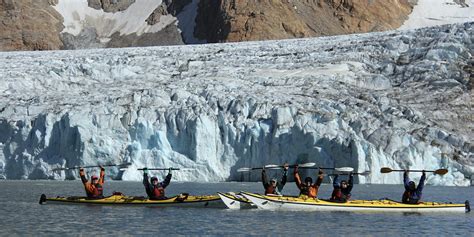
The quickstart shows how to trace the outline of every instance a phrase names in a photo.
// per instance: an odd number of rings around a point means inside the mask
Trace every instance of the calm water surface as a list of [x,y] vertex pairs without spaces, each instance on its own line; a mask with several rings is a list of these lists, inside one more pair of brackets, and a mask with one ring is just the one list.
[[[94,234],[105,235],[275,235],[339,236],[344,235],[375,236],[404,236],[408,235],[421,236],[474,236],[474,213],[413,214],[407,213],[362,213],[340,212],[279,212],[255,210],[237,210],[186,208],[168,208],[68,205],[38,205],[39,195],[44,193],[48,196],[66,196],[83,195],[83,187],[79,181],[0,181],[0,236],[23,235],[35,235],[48,236],[52,235],[89,236]],[[243,191],[261,192],[261,183],[178,183],[174,182],[167,189],[168,196],[182,192],[188,192],[192,194],[208,194],[220,191]],[[467,198],[474,204],[474,187],[440,187],[426,186],[424,194],[424,200],[452,202],[464,202]],[[396,199],[401,197],[402,187],[394,185],[356,185],[353,191],[353,199],[376,199],[386,197]],[[105,194],[111,194],[114,190],[129,195],[146,195],[140,182],[109,181],[105,185]],[[329,197],[331,190],[331,185],[322,185],[319,197]],[[285,188],[286,194],[298,194],[294,183],[288,183]]]

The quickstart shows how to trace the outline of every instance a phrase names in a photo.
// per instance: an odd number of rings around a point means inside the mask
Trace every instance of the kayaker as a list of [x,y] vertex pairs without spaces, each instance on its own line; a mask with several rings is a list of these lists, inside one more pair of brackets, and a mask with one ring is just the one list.
[[144,187],[145,185],[146,192],[150,200],[157,200],[166,199],[165,193],[165,189],[170,183],[172,176],[171,171],[172,169],[170,168],[168,173],[163,182],[159,182],[157,177],[155,176],[151,177],[149,182],[148,175],[148,169],[144,167],[143,172],[144,172],[143,181]]
[[297,165],[294,170],[294,176],[296,184],[300,191],[300,195],[305,195],[312,198],[317,198],[318,191],[321,184],[323,180],[323,170],[319,169],[317,181],[314,184],[311,177],[306,177],[304,183],[301,182],[301,180],[298,169]]
[[277,195],[281,195],[282,190],[287,180],[287,173],[289,166],[286,162],[284,166],[282,177],[280,182],[278,182],[276,178],[272,178],[269,183],[268,181],[268,177],[267,177],[265,168],[262,169],[262,183],[264,187],[265,191],[265,195],[272,194]]
[[404,173],[404,181],[405,191],[402,198],[402,202],[408,204],[418,204],[420,200],[422,195],[422,191],[424,187],[424,183],[426,178],[426,173],[423,169],[422,173],[423,172],[420,180],[418,186],[416,186],[415,182],[409,180],[408,173],[407,169]]
[[349,200],[351,196],[351,191],[353,187],[353,174],[352,171],[349,175],[349,181],[343,180],[339,183],[338,181],[339,175],[336,174],[334,178],[333,185],[334,188],[330,199],[332,201],[345,202]]
[[88,198],[94,199],[98,199],[103,198],[103,187],[105,174],[105,170],[104,167],[100,166],[101,171],[100,172],[100,177],[95,176],[97,175],[92,175],[91,177],[91,181],[89,182],[85,175],[84,169],[81,166],[80,171],[80,176],[85,188],[86,193]]

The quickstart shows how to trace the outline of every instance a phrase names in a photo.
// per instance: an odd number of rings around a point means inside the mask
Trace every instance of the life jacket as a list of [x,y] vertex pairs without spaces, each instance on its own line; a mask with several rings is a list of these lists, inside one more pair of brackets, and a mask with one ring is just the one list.
[[155,199],[159,199],[165,197],[165,191],[163,187],[161,186],[154,186],[152,192],[153,198]]
[[351,195],[350,193],[344,194],[343,190],[340,188],[335,188],[332,193],[331,198],[331,200],[344,201],[348,201],[350,199]]
[[91,184],[90,192],[88,192],[88,197],[93,198],[99,198],[103,197],[103,188],[101,184],[95,184],[97,185]]
[[317,196],[318,190],[319,189],[315,187],[315,185],[308,186],[304,184],[300,186],[300,195],[305,195],[312,198],[316,198]]
[[411,204],[415,204],[419,203],[420,198],[421,200],[421,195],[417,195],[416,192],[405,191],[403,195],[402,202],[404,203]]
[[268,185],[265,190],[265,195],[270,194],[277,194],[276,188],[271,185]]

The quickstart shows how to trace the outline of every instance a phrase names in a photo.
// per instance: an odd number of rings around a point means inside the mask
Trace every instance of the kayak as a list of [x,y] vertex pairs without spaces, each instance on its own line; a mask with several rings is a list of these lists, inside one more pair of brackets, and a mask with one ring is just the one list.
[[225,206],[218,195],[210,195],[194,196],[185,194],[181,194],[176,196],[161,200],[151,200],[147,198],[139,196],[126,196],[119,194],[112,195],[101,199],[92,199],[85,197],[58,197],[48,198],[42,193],[39,204],[78,204],[101,205],[109,205],[132,206],[141,206],[164,207],[202,207],[225,208]]
[[305,196],[298,197],[280,196],[266,196],[252,193],[242,192],[242,195],[248,199],[260,209],[271,210],[307,211],[362,211],[385,212],[470,212],[469,200],[462,204],[441,203],[435,202],[423,202],[419,204],[406,204],[388,199],[376,200],[354,200],[346,202],[333,202],[328,200],[316,199]]
[[229,209],[245,209],[256,208],[256,206],[246,198],[239,194],[231,193],[221,193],[219,192],[217,193],[223,202],[227,207]]

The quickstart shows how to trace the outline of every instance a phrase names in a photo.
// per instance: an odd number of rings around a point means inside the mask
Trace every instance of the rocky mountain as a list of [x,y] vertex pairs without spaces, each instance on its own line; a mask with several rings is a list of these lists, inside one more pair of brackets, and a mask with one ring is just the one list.
[[408,28],[474,20],[473,0],[386,0],[382,1],[364,0],[316,0],[310,1],[284,0],[280,1],[258,0],[247,1],[239,0],[56,0],[0,0],[0,50],[36,50],[147,46],[224,42],[297,38],[390,30],[400,28]]
[[51,50],[63,48],[63,44],[59,33],[65,28],[62,26],[63,19],[61,15],[50,6],[56,2],[47,0],[0,0],[0,50],[4,51],[19,50]]
[[412,30],[287,40],[184,46],[41,52],[0,52],[0,175],[10,179],[77,179],[76,171],[52,172],[55,167],[129,162],[133,164],[126,172],[110,169],[107,177],[128,180],[139,180],[141,176],[136,167],[188,167],[196,170],[175,173],[175,179],[188,181],[259,180],[258,174],[246,175],[236,172],[239,167],[260,167],[264,164],[290,162],[314,162],[322,166],[350,166],[361,172],[371,170],[372,175],[356,177],[358,183],[401,183],[401,173],[379,174],[380,167],[426,169],[449,168],[449,173],[443,176],[429,175],[428,184],[468,185],[474,170],[474,123],[473,118],[474,22]]
[[200,0],[199,5],[199,12],[196,20],[197,24],[196,33],[197,37],[205,39],[211,42],[261,40],[312,37],[326,35],[334,35],[388,30],[400,27],[412,10],[412,5],[406,0],[389,0],[383,1],[361,0],[326,0],[304,1],[295,0],[275,1],[265,0],[261,1],[209,0]]

